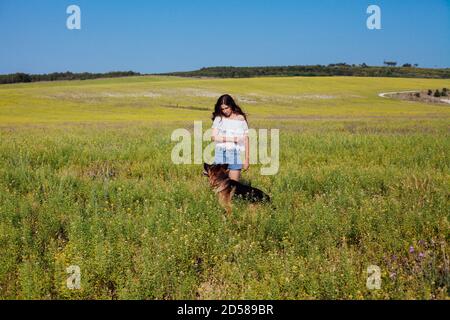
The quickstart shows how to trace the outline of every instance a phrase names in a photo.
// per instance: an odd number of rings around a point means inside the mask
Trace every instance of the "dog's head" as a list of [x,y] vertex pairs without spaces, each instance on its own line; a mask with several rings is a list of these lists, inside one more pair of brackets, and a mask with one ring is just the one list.
[[204,167],[203,174],[211,179],[219,178],[220,177],[227,176],[229,171],[228,166],[228,164],[215,164],[209,165],[211,164],[204,163]]

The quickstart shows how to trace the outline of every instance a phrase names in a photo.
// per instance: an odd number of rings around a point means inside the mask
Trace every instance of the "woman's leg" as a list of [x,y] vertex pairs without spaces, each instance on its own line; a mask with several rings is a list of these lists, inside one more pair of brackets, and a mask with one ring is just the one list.
[[229,170],[229,178],[231,179],[239,182],[240,178],[241,172],[240,170]]

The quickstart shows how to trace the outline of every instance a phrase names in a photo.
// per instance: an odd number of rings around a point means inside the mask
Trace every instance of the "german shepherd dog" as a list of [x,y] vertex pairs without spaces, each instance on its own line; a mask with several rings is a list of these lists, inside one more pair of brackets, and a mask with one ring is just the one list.
[[210,185],[218,195],[220,204],[224,207],[228,215],[231,214],[231,201],[234,196],[238,196],[253,203],[260,202],[271,202],[270,197],[262,191],[256,188],[242,184],[240,182],[230,179],[228,173],[229,171],[228,164],[215,164],[211,165],[204,163],[204,169],[203,174],[209,178]]

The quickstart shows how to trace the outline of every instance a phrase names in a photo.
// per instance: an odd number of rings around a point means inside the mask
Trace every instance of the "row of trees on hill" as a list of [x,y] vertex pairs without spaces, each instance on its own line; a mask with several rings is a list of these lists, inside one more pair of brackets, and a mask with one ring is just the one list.
[[364,63],[360,65],[351,65],[344,63],[338,63],[329,65],[293,66],[280,66],[258,67],[210,67],[188,72],[181,72],[165,73],[160,75],[169,75],[189,77],[207,77],[230,78],[262,77],[267,76],[349,76],[372,77],[396,77],[419,78],[437,78],[446,79],[450,78],[450,68],[442,69],[437,69],[419,68],[410,66],[398,67],[391,67],[369,66]]
[[42,81],[72,80],[84,80],[102,78],[112,78],[119,77],[136,76],[141,74],[131,71],[115,71],[117,72],[101,73],[86,73],[88,72],[80,73],[65,72],[61,73],[38,74],[16,73],[12,74],[0,75],[0,84],[18,83],[22,83]]
[[[384,61],[383,65],[390,67],[396,67],[398,63],[395,61]],[[417,64],[406,63],[401,66],[403,67],[408,67],[406,68],[416,67],[416,69],[419,65]]]
[[[203,68],[199,70],[184,72],[161,73],[157,75],[164,75],[188,77],[242,78],[272,76],[288,77],[293,76],[348,76],[371,77],[393,77],[416,78],[425,78],[450,79],[450,68],[438,69],[422,68],[418,68],[418,65],[405,64],[401,67],[392,66],[397,62],[389,62],[391,66],[369,66],[364,63],[359,65],[343,63],[338,63],[326,65],[294,66],[274,66],[252,67],[230,67],[224,66]],[[131,71],[116,71],[118,72],[100,73],[78,73],[66,72],[62,73],[38,74],[15,73],[15,74],[0,75],[0,84],[21,83],[43,81],[70,80],[82,80],[102,78],[112,78],[119,77],[138,76],[143,74]]]

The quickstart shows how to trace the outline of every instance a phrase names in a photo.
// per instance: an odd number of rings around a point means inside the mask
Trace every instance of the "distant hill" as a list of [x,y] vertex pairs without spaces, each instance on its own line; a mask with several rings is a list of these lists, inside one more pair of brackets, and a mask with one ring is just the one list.
[[[193,71],[151,74],[154,75],[165,75],[170,76],[193,77],[230,78],[271,77],[281,77],[304,76],[310,77],[325,76],[347,76],[370,77],[387,77],[420,78],[450,79],[450,68],[440,69],[412,67],[409,63],[401,67],[391,66],[385,66],[349,65],[345,63],[336,63],[338,64],[303,66],[272,66],[250,67],[230,67],[224,66],[201,68],[203,69]],[[83,80],[103,78],[112,78],[145,75],[140,73],[131,71],[116,71],[107,73],[74,73],[70,72],[43,74],[33,74],[19,73],[0,75],[0,84],[21,83],[45,81],[74,80]]]
[[70,80],[84,80],[102,78],[112,78],[132,76],[137,76],[142,74],[131,71],[114,71],[116,72],[102,73],[87,73],[89,72],[79,73],[66,72],[60,73],[40,74],[36,74],[16,73],[12,74],[0,75],[0,84],[21,83],[47,81]]
[[274,66],[252,67],[228,67],[224,66],[203,68],[199,70],[184,72],[161,73],[158,75],[168,75],[186,77],[205,77],[228,78],[243,78],[254,77],[277,76],[283,77],[298,76],[347,76],[370,77],[392,77],[415,78],[427,78],[446,79],[450,78],[450,68],[442,69],[421,68],[408,66],[398,67],[388,67],[360,65],[349,65],[345,63],[339,63],[337,64],[331,64],[327,66],[322,65],[302,66]]

